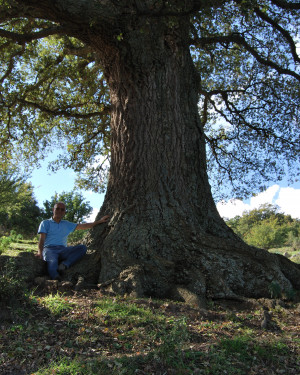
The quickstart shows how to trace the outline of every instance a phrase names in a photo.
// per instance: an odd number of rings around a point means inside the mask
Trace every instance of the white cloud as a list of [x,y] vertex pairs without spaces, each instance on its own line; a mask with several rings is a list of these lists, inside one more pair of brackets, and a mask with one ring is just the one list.
[[[262,204],[269,203],[279,206],[280,212],[291,215],[294,218],[300,219],[300,189],[289,187],[281,187],[278,185],[273,185],[265,191],[251,198],[248,203],[236,199],[232,199],[228,201],[217,202],[217,208],[221,216],[228,219],[232,218],[238,215],[241,216],[244,211],[249,211],[258,207]],[[99,211],[99,208],[94,208],[90,216],[86,220],[86,222],[94,222]],[[99,203],[99,196],[97,196],[97,206]]]
[[290,215],[294,218],[296,218],[300,219],[300,189],[296,189],[289,187],[285,187],[287,188],[281,188],[279,192],[278,199],[276,200],[276,204],[280,207],[283,212]]
[[232,218],[238,215],[241,216],[243,212],[249,209],[248,205],[243,202],[243,201],[235,199],[232,199],[228,201],[222,201],[217,203],[217,208],[221,216],[228,219]]
[[273,185],[265,191],[255,196],[250,199],[249,203],[246,203],[240,200],[232,199],[226,202],[217,202],[217,208],[221,216],[225,218],[232,218],[238,215],[242,215],[244,211],[249,211],[259,207],[262,203],[263,204],[267,203],[272,204],[279,206],[280,212],[291,215],[294,218],[300,219],[300,189],[289,187],[282,187],[282,188],[278,185]]
[[250,205],[249,205],[251,210],[255,208],[259,208],[260,205],[267,203],[273,204],[277,204],[275,200],[276,192],[277,194],[280,189],[280,186],[278,185],[274,185],[270,187],[263,192],[258,194],[250,199]]

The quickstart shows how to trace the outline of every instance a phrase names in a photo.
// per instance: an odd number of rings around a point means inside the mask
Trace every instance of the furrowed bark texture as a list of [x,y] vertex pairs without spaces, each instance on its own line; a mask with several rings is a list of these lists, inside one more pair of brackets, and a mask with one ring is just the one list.
[[[101,252],[101,266],[99,283],[118,293],[173,298],[201,304],[205,298],[234,298],[238,296],[260,297],[268,295],[270,282],[277,281],[284,290],[299,286],[299,269],[290,263],[295,277],[290,277],[282,272],[279,259],[265,251],[247,246],[239,240],[220,218],[213,201],[207,176],[204,133],[198,114],[198,82],[187,45],[188,27],[184,21],[172,27],[167,27],[165,22],[152,20],[151,24],[142,24],[127,33],[126,38],[112,48],[101,45],[101,54],[107,80],[111,91],[112,113],[111,123],[112,155],[109,183],[101,214],[111,214],[111,221],[104,232],[99,229],[94,230],[94,244]],[[109,54],[102,53],[109,48]]]

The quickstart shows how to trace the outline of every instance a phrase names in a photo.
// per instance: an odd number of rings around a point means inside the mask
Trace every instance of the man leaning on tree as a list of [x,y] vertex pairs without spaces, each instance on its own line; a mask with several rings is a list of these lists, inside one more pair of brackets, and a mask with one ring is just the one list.
[[54,280],[61,280],[60,273],[67,269],[83,257],[86,253],[87,249],[85,245],[81,244],[74,246],[67,246],[67,239],[69,234],[76,230],[83,230],[92,228],[97,225],[108,221],[110,216],[104,216],[99,220],[89,223],[76,224],[63,219],[66,212],[66,207],[63,202],[59,202],[54,205],[52,218],[42,221],[37,232],[40,236],[38,247],[38,252],[36,255],[38,258],[43,259],[47,262],[47,268],[50,278]]

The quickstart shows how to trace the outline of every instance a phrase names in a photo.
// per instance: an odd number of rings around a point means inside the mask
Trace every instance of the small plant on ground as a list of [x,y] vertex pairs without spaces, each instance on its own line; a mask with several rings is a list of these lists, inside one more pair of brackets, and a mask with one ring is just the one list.
[[157,347],[156,353],[154,357],[159,360],[165,365],[175,367],[184,367],[184,355],[183,348],[184,344],[188,341],[189,334],[188,332],[185,318],[181,318],[174,322],[172,328],[169,327],[161,333],[158,334],[161,335],[161,345]]
[[292,288],[285,291],[286,300],[287,299],[289,301],[294,301],[296,297],[296,293],[297,294],[295,290]]
[[73,306],[73,305],[64,295],[57,292],[55,295],[51,294],[42,298],[42,302],[43,306],[47,308],[52,314],[57,315],[72,310]]
[[272,298],[276,299],[281,297],[282,293],[281,288],[278,282],[274,281],[270,283],[269,289],[271,297]]
[[106,298],[101,299],[103,300],[99,300],[95,306],[97,315],[104,318],[104,322],[108,326],[117,322],[120,324],[127,324],[134,323],[139,325],[137,326],[144,326],[150,324],[159,324],[163,319],[163,317],[159,315],[154,315],[151,309],[144,307],[140,307],[134,304],[129,304],[128,302],[116,299]]

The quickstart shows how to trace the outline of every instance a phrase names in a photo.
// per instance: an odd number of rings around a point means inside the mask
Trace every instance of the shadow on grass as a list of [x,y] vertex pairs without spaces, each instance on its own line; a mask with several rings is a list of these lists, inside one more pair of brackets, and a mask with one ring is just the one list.
[[297,358],[296,343],[289,338],[261,330],[259,324],[254,319],[250,331],[247,322],[247,311],[241,319],[234,318],[231,311],[215,312],[202,316],[181,305],[181,309],[166,310],[163,302],[157,303],[153,309],[129,299],[103,296],[97,290],[94,294],[84,293],[80,295],[49,294],[37,296],[33,292],[24,294],[24,298],[14,312],[14,321],[1,326],[1,349],[0,362],[1,374],[27,374],[46,375],[50,374],[75,375],[109,374],[113,375],[129,374],[203,374],[220,375],[225,373],[231,375],[257,373],[268,374],[279,373],[297,374]]
[[[293,336],[285,336],[279,331],[261,331],[258,318],[253,311],[240,311],[239,315],[233,312],[233,306],[205,313],[189,308],[183,304],[173,304],[172,309],[167,311],[165,302],[149,305],[138,303],[130,299],[104,296],[98,291],[79,294],[73,290],[67,295],[58,292],[54,295],[50,293],[37,294],[35,290],[29,290],[24,280],[31,280],[34,275],[43,274],[45,265],[29,252],[22,252],[14,257],[1,255],[0,310],[2,314],[0,318],[0,373],[7,375],[35,374],[39,375],[58,374],[64,375],[121,374],[171,374],[203,374],[220,375],[225,373],[231,375],[257,373],[270,374],[279,372],[291,375],[298,374],[297,357],[300,342]],[[74,267],[74,274],[91,262],[92,254]],[[3,311],[7,311],[8,317],[3,316]]]

